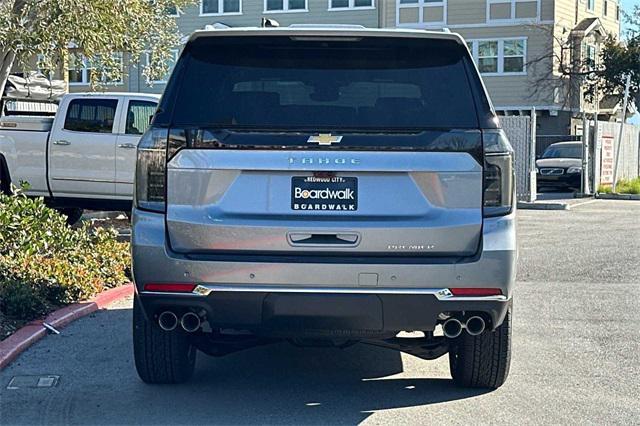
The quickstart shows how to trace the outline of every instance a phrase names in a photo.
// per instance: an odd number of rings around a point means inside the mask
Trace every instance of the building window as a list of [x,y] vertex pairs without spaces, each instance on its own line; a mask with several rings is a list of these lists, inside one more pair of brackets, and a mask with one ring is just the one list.
[[619,21],[620,19],[620,7],[617,3],[616,8],[616,20]]
[[498,73],[498,64],[499,60],[498,49],[499,41],[482,41],[478,43],[478,52],[477,61],[478,67],[481,73]]
[[[100,80],[101,83],[115,85],[122,83],[123,67],[123,57],[122,53],[115,53],[111,56],[115,66],[110,68],[100,63],[100,57],[91,60],[80,53],[76,52],[72,52],[69,56],[68,78],[70,85],[85,85],[91,83],[91,76],[96,68],[102,69]],[[116,68],[119,70],[117,79],[113,76]]]
[[603,14],[604,16],[608,16],[608,1],[606,0],[604,0],[603,5]]
[[595,9],[595,0],[587,0],[587,10],[592,11],[592,13]]
[[447,19],[447,0],[396,0],[396,22],[398,27],[440,27],[446,23]]
[[351,9],[370,8],[374,8],[374,0],[329,0],[329,10],[340,10]]
[[478,66],[479,71],[484,75],[520,75],[526,73],[526,39],[520,38],[518,39],[478,40],[468,40],[467,44],[472,55]]
[[241,0],[201,0],[200,7],[200,16],[224,15],[235,14],[242,14]]
[[[170,75],[178,59],[179,53],[177,49],[171,49],[171,56],[167,59],[166,64],[168,70],[166,74],[161,78],[159,80],[155,80],[151,81],[147,79],[147,84],[163,84],[167,82]],[[146,64],[147,66],[151,63],[152,59],[150,52],[146,52],[145,55]]]
[[91,67],[88,60],[82,55],[78,53],[71,53],[69,57],[68,76],[69,84],[73,85],[76,84],[87,84],[90,82],[91,74]]
[[168,6],[167,9],[167,15],[173,17],[179,17],[181,12],[181,10],[176,6]]
[[47,60],[47,57],[43,54],[37,54],[36,59],[36,68],[38,72],[46,77],[52,81],[54,74],[53,70],[48,67],[51,65]]
[[307,0],[264,0],[264,12],[304,12],[308,11],[307,6]]
[[594,70],[597,64],[597,53],[596,46],[592,44],[584,44],[584,59],[585,67],[589,70]]

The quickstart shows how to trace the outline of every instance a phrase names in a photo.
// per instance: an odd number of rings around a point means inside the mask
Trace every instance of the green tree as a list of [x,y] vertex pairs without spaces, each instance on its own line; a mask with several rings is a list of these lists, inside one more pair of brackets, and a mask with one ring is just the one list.
[[620,41],[610,37],[606,41],[601,53],[601,64],[597,70],[597,77],[589,89],[593,90],[596,86],[600,92],[615,95],[621,99],[624,92],[626,76],[631,74],[631,82],[630,91],[631,99],[635,101],[636,106],[640,108],[640,6],[636,5],[632,11],[625,14],[625,19],[630,24],[625,36],[626,40]]
[[136,59],[145,51],[150,53],[150,64],[145,65],[143,72],[150,80],[158,79],[167,72],[167,61],[171,56],[171,49],[178,45],[180,36],[174,19],[168,12],[185,6],[195,0],[0,0],[0,94],[3,93],[8,76],[15,66],[28,68],[28,62],[40,53],[45,60],[40,65],[51,70],[64,63],[69,47],[78,47],[86,58],[93,58],[92,66],[97,70],[91,76],[93,87],[98,86],[103,78],[120,79],[122,72],[118,58],[114,57],[114,52],[126,52]]

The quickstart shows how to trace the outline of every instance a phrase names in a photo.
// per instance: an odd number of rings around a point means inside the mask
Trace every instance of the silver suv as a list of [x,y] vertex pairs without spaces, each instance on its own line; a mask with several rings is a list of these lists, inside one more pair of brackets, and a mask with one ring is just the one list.
[[[136,366],[141,379],[149,383],[178,383],[191,377],[197,351],[216,356],[284,339],[299,345],[334,345],[340,347],[360,342],[400,350],[428,360],[449,354],[453,381],[464,386],[498,388],[508,376],[511,346],[511,306],[516,263],[513,156],[465,43],[457,34],[417,31],[309,28],[203,30],[192,35],[175,67],[151,127],[139,143],[132,239],[133,269],[136,286],[133,327]],[[408,339],[403,331],[417,332]]]

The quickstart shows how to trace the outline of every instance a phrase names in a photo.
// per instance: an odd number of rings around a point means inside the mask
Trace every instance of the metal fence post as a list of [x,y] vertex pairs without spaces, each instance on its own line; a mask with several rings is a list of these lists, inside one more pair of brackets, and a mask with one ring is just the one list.
[[592,139],[593,157],[593,165],[592,169],[593,173],[592,178],[592,192],[597,192],[600,185],[600,172],[601,152],[600,129],[599,122],[596,115],[594,122],[594,126],[591,141]]
[[537,176],[536,172],[537,132],[537,120],[536,109],[534,106],[531,110],[530,131],[530,137],[531,139],[530,143],[529,162],[530,160],[529,169],[529,201],[534,202],[537,198]]
[[589,160],[589,147],[590,125],[590,121],[585,113],[583,118],[582,145],[582,166],[581,193],[584,195],[590,195],[589,184],[589,172],[588,168]]

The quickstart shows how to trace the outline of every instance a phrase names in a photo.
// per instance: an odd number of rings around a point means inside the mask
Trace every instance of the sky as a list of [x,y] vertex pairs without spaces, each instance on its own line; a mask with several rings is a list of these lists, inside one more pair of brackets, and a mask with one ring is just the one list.
[[[628,12],[632,10],[634,5],[640,5],[640,0],[621,0],[622,9]],[[630,121],[632,123],[636,124],[640,124],[640,114],[636,114]],[[625,28],[625,24],[623,20],[623,31]]]

